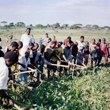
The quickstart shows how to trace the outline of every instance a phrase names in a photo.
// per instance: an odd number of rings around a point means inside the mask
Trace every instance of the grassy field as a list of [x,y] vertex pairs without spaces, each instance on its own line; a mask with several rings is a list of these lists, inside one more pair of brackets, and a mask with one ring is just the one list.
[[[109,43],[110,41],[109,37],[110,35],[110,30],[89,30],[85,29],[69,30],[70,29],[66,30],[67,29],[63,30],[58,30],[54,29],[56,30],[37,29],[33,29],[31,32],[31,33],[34,37],[37,43],[39,40],[39,39],[45,36],[45,33],[48,33],[49,35],[49,37],[51,37],[55,35],[57,40],[59,41],[63,40],[62,41],[69,36],[71,36],[73,41],[79,40],[79,38],[81,35],[85,36],[85,41],[87,41],[91,42],[92,38],[95,38],[97,42],[97,39],[102,38],[100,39],[105,38],[107,39],[107,43]],[[24,34],[26,29],[24,28],[20,28],[22,29],[0,29],[0,37],[2,38],[3,42],[3,46],[9,45],[7,44],[6,43],[6,38],[9,38],[10,35],[13,35],[14,37],[14,39],[12,40],[19,41],[21,38],[22,34]]]
[[[54,81],[54,78],[49,81],[43,81],[43,83],[36,84],[41,84],[38,88],[34,87],[34,91],[35,92],[30,95],[28,90],[25,89],[21,87],[21,88],[14,89],[12,90],[8,85],[8,90],[24,95],[26,95],[25,102],[23,102],[23,101],[20,97],[11,95],[12,98],[15,99],[20,102],[26,104],[24,105],[30,106],[32,110],[110,110],[110,65],[100,65],[102,66],[86,69],[88,70],[78,70],[82,76],[78,77],[72,68],[70,70],[70,74],[66,75],[65,75],[63,71],[62,76],[62,77],[57,76],[57,81]],[[73,41],[79,40],[79,36],[84,35],[85,37],[85,41],[87,41],[91,42],[91,39],[94,38],[97,40],[99,38],[106,38],[108,44],[110,41],[109,37],[110,35],[110,31],[104,30],[55,30],[43,30],[45,29],[39,30],[35,30],[35,29],[30,33],[35,36],[36,42],[38,42],[40,38],[45,36],[45,33],[49,33],[49,35],[51,38],[54,34],[58,40],[64,40],[67,36],[71,36]],[[15,41],[19,41],[21,37],[21,36],[25,31],[25,29],[13,29],[9,30],[0,30],[0,37],[2,38],[3,42],[3,46],[7,46],[11,43],[6,43],[6,38],[10,36],[12,34],[14,35],[14,39]],[[0,103],[0,109],[7,109],[5,108],[4,108]],[[14,107],[12,108],[8,108],[15,110],[16,108]],[[44,72],[46,75],[46,70]],[[20,107],[23,109],[21,105]]]

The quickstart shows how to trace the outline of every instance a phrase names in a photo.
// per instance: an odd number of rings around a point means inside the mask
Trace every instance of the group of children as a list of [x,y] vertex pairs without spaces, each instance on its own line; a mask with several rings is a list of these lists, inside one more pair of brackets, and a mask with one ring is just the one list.
[[[7,74],[15,73],[17,71],[22,72],[26,72],[24,73],[19,75],[17,81],[15,81],[19,83],[22,79],[24,76],[24,83],[27,84],[28,82],[28,74],[26,73],[29,69],[29,67],[32,68],[36,68],[41,72],[37,72],[37,80],[39,81],[40,74],[43,73],[43,70],[45,66],[47,69],[47,77],[49,80],[50,76],[50,72],[52,71],[54,76],[57,69],[57,64],[59,61],[60,65],[70,65],[70,62],[78,65],[82,65],[84,59],[84,64],[88,66],[89,56],[91,56],[91,67],[93,67],[93,62],[95,62],[95,66],[99,65],[103,56],[105,59],[105,65],[107,61],[110,61],[110,44],[107,46],[105,37],[102,39],[102,43],[100,38],[99,40],[98,38],[98,42],[96,43],[95,39],[92,39],[92,44],[91,42],[90,46],[88,41],[84,42],[84,36],[81,36],[79,41],[73,42],[71,38],[72,37],[67,37],[64,41],[64,42],[56,40],[55,35],[52,40],[48,35],[48,33],[46,33],[46,35],[44,38],[40,39],[39,44],[34,42],[33,41],[31,36],[30,35],[30,31],[32,31],[28,28],[27,27],[26,33],[22,35],[21,41],[17,42],[12,42],[10,46],[8,46],[2,53],[2,47],[1,38],[0,41],[0,60],[4,63],[1,66],[1,69],[3,65],[7,66],[5,67],[4,67],[6,71],[5,70],[6,77],[5,75],[2,79],[1,77],[4,75],[0,73],[0,94],[5,94],[4,96],[8,97],[5,92],[3,91],[7,88],[2,88],[3,84],[3,82],[7,80],[8,82]],[[61,73],[63,69],[63,67],[60,67],[58,72],[61,78]],[[67,73],[68,68],[64,67],[64,71],[66,75]],[[7,67],[9,70],[10,71],[7,71]],[[2,69],[0,71],[1,72],[3,72]],[[5,58],[5,62],[4,60]]]

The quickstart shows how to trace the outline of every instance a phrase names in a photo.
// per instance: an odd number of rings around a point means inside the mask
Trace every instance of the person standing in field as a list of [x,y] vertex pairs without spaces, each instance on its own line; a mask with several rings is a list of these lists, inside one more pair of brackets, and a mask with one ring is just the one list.
[[[44,57],[47,61],[53,63],[53,64],[57,64],[57,59],[55,62],[53,58],[55,55],[56,42],[54,40],[52,43],[45,48]],[[47,70],[48,74],[48,80],[50,77],[50,70],[54,71],[53,72],[53,77],[55,72],[56,72],[57,68],[56,66],[47,65],[48,71]]]
[[54,35],[53,38],[51,41],[51,42],[54,41],[57,43],[56,37]]
[[99,47],[100,49],[101,39],[98,39],[97,46],[97,65],[98,63],[99,62],[101,57],[100,54]]
[[98,65],[99,65],[102,59],[103,56],[105,61],[103,62],[106,64],[108,54],[107,47],[106,40],[107,39],[103,38],[102,43],[101,43],[99,48],[100,56],[101,56],[99,62],[98,60]]
[[88,64],[89,52],[89,42],[87,40],[85,43],[84,56],[84,64],[87,65]]
[[[68,41],[67,45],[64,46],[63,51],[64,56],[65,57],[61,56],[61,60],[64,60],[66,62],[61,62],[61,65],[68,65],[72,58],[71,55],[71,46],[69,42]],[[67,70],[69,69],[65,67],[64,66],[64,71],[65,75],[68,75]],[[61,73],[63,69],[63,67],[60,67],[59,74],[61,78]]]
[[78,51],[78,46],[77,48],[78,44],[79,43],[75,42],[72,49],[72,55],[74,60],[74,64],[76,64],[76,59]]
[[80,41],[77,41],[78,45],[78,50],[77,59],[77,63],[78,65],[82,65],[83,61],[84,49],[85,47],[84,36],[81,36],[80,39]]
[[93,61],[95,61],[95,67],[97,64],[97,46],[95,42],[95,39],[92,39],[92,43],[90,45],[90,49],[91,61],[91,67],[93,67]]
[[30,34],[31,30],[32,29],[28,28],[26,29],[26,33],[22,35],[21,40],[23,43],[23,48],[21,50],[21,54],[20,52],[21,56],[24,56],[26,51],[27,51],[27,46],[28,48],[29,43],[33,43],[32,40],[32,38]]
[[67,46],[69,42],[70,45],[71,53],[72,55],[73,44],[74,46],[73,40],[72,42],[71,37],[66,37],[68,38],[64,40],[63,45]]
[[48,33],[44,34],[47,35],[43,38],[42,39],[43,45],[47,46],[48,44],[51,40],[51,39],[48,35]]
[[13,35],[11,35],[10,38],[10,43],[13,39]]

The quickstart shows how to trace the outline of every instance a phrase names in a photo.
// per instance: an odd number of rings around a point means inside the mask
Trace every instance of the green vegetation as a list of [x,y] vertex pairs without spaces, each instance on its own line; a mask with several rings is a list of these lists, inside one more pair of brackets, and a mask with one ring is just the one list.
[[[110,109],[110,71],[110,67],[106,65],[107,66],[105,66],[101,65],[103,66],[91,68],[87,70],[80,70],[78,71],[82,74],[81,75],[80,77],[77,77],[75,72],[72,71],[75,71],[71,69],[71,74],[67,75],[62,74],[62,78],[57,77],[58,79],[58,81],[50,80],[52,81],[44,81],[38,88],[34,88],[34,93],[29,94],[29,91],[23,88],[18,88],[15,90],[13,90],[13,92],[19,93],[23,95],[26,95],[25,102],[23,102],[23,103],[29,106],[34,109],[39,110],[50,110],[54,109],[63,110],[105,110]],[[13,96],[12,94],[12,98],[17,100],[20,102],[22,102],[21,97]],[[0,109],[2,109],[2,106],[0,106]],[[9,87],[9,90],[12,90]],[[15,109],[14,106],[13,109]]]
[[[96,40],[100,38],[103,39],[101,38],[106,38],[108,44],[110,42],[110,38],[109,40],[110,34],[110,30],[100,29],[102,30],[89,29],[91,30],[86,29],[82,28],[84,29],[32,29],[31,33],[34,37],[37,43],[38,41],[39,43],[39,39],[45,36],[45,33],[48,33],[49,35],[49,37],[53,37],[55,35],[57,40],[59,41],[62,40],[62,41],[68,37],[69,36],[71,36],[73,41],[79,40],[79,37],[82,35],[86,36],[85,37],[85,41],[87,41],[91,42],[91,41],[94,37]],[[10,42],[8,43],[6,43],[6,38],[9,38],[10,35],[13,35],[14,41],[16,38],[16,41],[20,40],[23,33],[24,35],[26,28],[19,28],[19,27],[16,29],[0,29],[0,37],[2,38],[3,44],[4,47],[10,44]]]
[[[78,77],[77,76],[73,69],[70,70],[70,74],[67,76],[62,73],[63,74],[61,80],[57,75],[58,81],[50,80],[52,81],[44,81],[38,88],[34,88],[34,94],[33,92],[30,96],[30,92],[26,89],[21,87],[13,90],[12,90],[9,85],[8,90],[9,90],[19,94],[26,95],[26,98],[24,102],[21,101],[23,101],[20,97],[11,95],[12,98],[15,99],[20,102],[27,105],[34,109],[39,110],[51,110],[53,109],[64,110],[105,110],[110,109],[110,66],[105,66],[103,65],[99,67],[90,68],[86,70],[79,70],[82,76]],[[79,40],[79,36],[84,35],[85,37],[85,41],[87,41],[91,42],[92,38],[98,39],[99,38],[106,38],[108,44],[110,41],[110,30],[100,29],[102,30],[79,28],[81,29],[66,29],[66,23],[65,25],[65,29],[32,29],[31,35],[32,34],[33,34],[36,41],[37,42],[38,42],[40,38],[45,36],[45,33],[49,33],[50,38],[51,37],[55,34],[57,41],[61,40],[63,41],[67,36],[71,36],[73,41]],[[2,38],[3,46],[4,47],[8,46],[11,42],[6,43],[6,38],[9,38],[10,35],[13,35],[15,41],[19,41],[26,28],[21,28],[17,27],[16,29],[0,29],[0,37]],[[0,109],[3,109],[3,107],[0,103]],[[17,109],[13,107],[9,109]],[[46,70],[43,72],[46,73]]]

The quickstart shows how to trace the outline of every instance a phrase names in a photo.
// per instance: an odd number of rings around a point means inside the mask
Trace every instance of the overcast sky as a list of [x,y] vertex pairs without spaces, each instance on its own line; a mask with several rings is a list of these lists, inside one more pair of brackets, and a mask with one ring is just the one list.
[[0,22],[5,20],[6,21],[9,23],[12,22],[17,23],[15,22],[21,21],[25,23],[27,24],[25,25],[34,24],[32,25],[41,24],[45,25],[48,24],[53,24],[57,22],[58,22],[62,25],[63,24],[67,24],[71,25],[73,24],[80,23],[84,25],[89,24],[97,24],[100,26],[110,26],[110,0],[0,0]]

